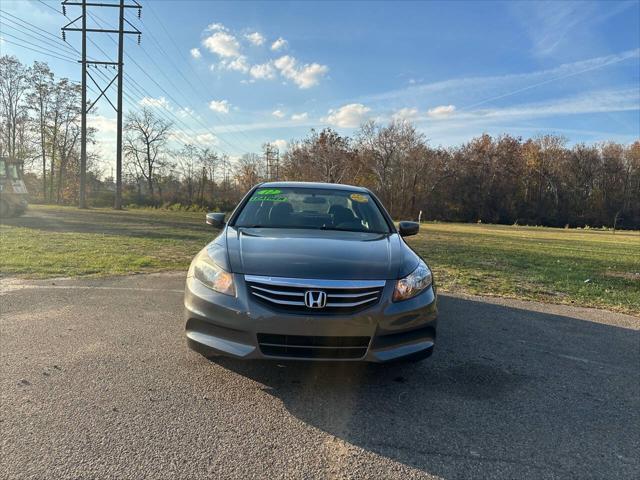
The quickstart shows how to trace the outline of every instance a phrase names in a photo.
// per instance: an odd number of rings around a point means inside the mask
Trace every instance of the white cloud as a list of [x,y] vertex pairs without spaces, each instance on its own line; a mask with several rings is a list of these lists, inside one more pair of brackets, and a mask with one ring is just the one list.
[[252,33],[244,35],[246,39],[254,45],[258,46],[262,45],[265,41],[265,37],[258,32],[254,32]]
[[360,103],[354,103],[345,105],[335,110],[333,109],[328,111],[328,116],[322,120],[339,127],[352,128],[357,127],[366,120],[368,112],[372,109]]
[[308,117],[308,113],[306,112],[302,112],[304,113],[295,114],[291,115],[291,120],[296,121],[302,121],[307,119]]
[[222,60],[220,63],[220,67],[224,69],[242,72],[243,73],[248,73],[250,66],[247,60],[246,56],[241,55],[231,60]]
[[187,131],[182,129],[172,129],[169,135],[171,139],[181,144],[190,143],[190,144],[206,146],[214,146],[219,144],[219,140],[217,136],[209,132],[199,133],[191,131]]
[[619,64],[635,62],[640,58],[640,49],[636,48],[614,54],[586,59],[571,63],[561,64],[553,68],[522,73],[512,73],[495,76],[453,78],[436,82],[417,85],[412,85],[402,89],[389,91],[377,94],[363,96],[357,99],[362,102],[380,102],[392,100],[396,102],[416,102],[419,98],[422,103],[428,104],[444,97],[456,97],[456,103],[464,104],[466,109],[473,108],[482,104],[490,103],[496,100],[509,97],[569,78],[574,78],[575,83],[580,82],[580,77],[590,72],[606,68],[612,68]]
[[547,56],[559,53],[566,49],[572,52],[575,50],[575,45],[584,40],[585,36],[596,39],[597,33],[594,25],[602,22],[611,17],[618,15],[625,10],[638,4],[635,2],[608,2],[606,10],[600,8],[597,4],[590,2],[569,2],[545,1],[543,2],[509,2],[507,10],[513,14],[520,24],[520,28],[530,39],[532,46],[532,53],[539,56]]
[[626,89],[592,90],[575,96],[551,98],[542,102],[526,103],[500,108],[480,109],[474,110],[458,109],[455,115],[434,122],[427,117],[421,118],[418,124],[428,130],[430,140],[436,143],[459,144],[485,132],[495,136],[507,132],[520,134],[526,137],[546,133],[568,133],[570,138],[576,134],[589,137],[595,142],[607,139],[618,139],[623,142],[632,142],[634,138],[616,131],[613,126],[606,132],[566,129],[551,127],[547,118],[571,115],[587,115],[628,111],[637,111],[640,103],[640,92],[635,87]]
[[200,118],[196,115],[194,110],[188,107],[185,107],[178,110],[177,115],[181,118],[193,117]]
[[285,115],[285,113],[278,109],[278,110],[273,111],[272,114],[274,116],[277,118],[283,118]]
[[296,58],[286,55],[275,60],[274,64],[285,76],[294,75],[296,71]]
[[314,86],[319,83],[320,77],[324,76],[328,71],[328,67],[325,65],[321,65],[316,63],[312,63],[304,66],[292,80],[302,89],[308,88]]
[[272,51],[277,51],[287,46],[287,41],[281,37],[280,37],[272,43],[271,48]]
[[111,118],[100,115],[87,115],[87,123],[89,127],[94,128],[100,133],[116,133],[117,129],[117,122],[115,118]]
[[[234,70],[249,75],[249,79],[242,79],[242,83],[253,83],[257,80],[274,79],[279,76],[291,82],[301,89],[307,89],[319,84],[320,80],[329,72],[328,66],[317,63],[301,64],[294,56],[287,55],[259,64],[252,65],[248,58],[242,54],[242,47],[240,43],[241,34],[237,34],[220,23],[213,23],[208,26],[202,44],[204,48],[220,57],[219,63],[210,65],[210,71]],[[248,42],[256,46],[263,45],[267,40],[260,32],[254,31],[242,35]],[[287,41],[280,37],[271,44],[271,50],[276,51],[284,49],[287,45]],[[197,48],[192,48],[191,55],[195,58],[202,58],[202,51]]]
[[623,111],[632,111],[637,110],[640,103],[640,91],[634,88],[629,89],[605,90],[590,91],[576,96],[556,99],[549,101],[524,104],[498,109],[488,109],[478,110],[464,114],[464,118],[473,117],[484,119],[491,117],[500,119],[518,117],[525,118],[546,117],[560,115],[574,115]]
[[197,142],[201,144],[208,145],[218,145],[219,142],[217,137],[214,134],[210,133],[204,133],[202,134],[198,134],[196,137]]
[[228,31],[228,29],[221,23],[211,23],[213,24],[209,24],[206,29],[208,31]]
[[221,57],[236,57],[240,56],[240,45],[235,36],[232,35],[224,31],[217,31],[203,40],[203,44],[209,51],[218,55]]
[[549,55],[563,42],[569,40],[569,32],[586,19],[594,15],[594,6],[587,4],[574,4],[566,2],[535,2],[530,4],[518,6],[523,28],[529,35],[533,43],[533,53],[540,55]]
[[455,112],[456,108],[454,105],[441,105],[428,110],[427,113],[428,116],[434,118],[441,118],[449,116]]
[[149,97],[145,96],[138,102],[140,106],[144,107],[157,108],[163,108],[171,111],[171,106],[169,101],[163,96],[157,98]]
[[328,66],[315,63],[302,65],[302,67],[298,66],[297,60],[293,56],[285,55],[275,60],[274,65],[284,77],[294,82],[299,88],[304,89],[309,88],[318,84],[321,77],[325,75],[328,71]]
[[402,108],[394,113],[392,116],[392,120],[397,121],[411,121],[416,118],[418,114],[418,110],[415,108]]
[[270,62],[262,64],[252,66],[249,72],[252,77],[256,79],[271,79],[275,78],[275,71]]
[[279,139],[269,142],[273,145],[277,147],[281,154],[283,150],[285,150],[288,144],[288,142],[286,140],[282,139]]
[[225,114],[229,112],[229,104],[227,100],[223,100],[215,101],[217,100],[212,100],[209,104],[209,108],[213,111]]

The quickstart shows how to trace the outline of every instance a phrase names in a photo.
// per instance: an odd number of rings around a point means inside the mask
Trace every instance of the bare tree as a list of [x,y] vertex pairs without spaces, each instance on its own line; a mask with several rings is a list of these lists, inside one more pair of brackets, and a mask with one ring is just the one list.
[[0,154],[7,155],[15,159],[24,161],[23,152],[27,150],[25,145],[20,144],[21,137],[20,132],[28,122],[28,114],[26,102],[26,96],[28,92],[29,84],[28,80],[29,70],[22,65],[16,57],[5,55],[0,58],[0,123],[2,124],[0,148]]
[[262,162],[259,155],[251,153],[243,155],[237,162],[236,167],[236,180],[238,187],[241,191],[247,191],[262,180],[263,175],[261,173]]
[[[64,188],[66,172],[69,159],[77,147],[80,134],[81,94],[80,86],[69,82],[60,82],[57,87],[64,93],[63,100],[58,106],[60,109],[60,133],[56,136],[57,140],[56,145],[59,155],[57,182],[57,190],[56,203],[62,203],[62,193]],[[88,132],[89,139],[93,136],[93,132]]]
[[46,145],[47,135],[47,123],[49,115],[50,105],[53,89],[54,91],[54,76],[46,63],[35,61],[30,73],[29,82],[31,90],[28,96],[29,108],[35,113],[36,117],[34,122],[39,139],[42,164],[42,171],[43,193],[47,191],[47,150]]
[[128,160],[132,162],[146,181],[151,198],[154,198],[154,175],[156,167],[164,160],[167,144],[171,131],[172,123],[160,118],[150,108],[144,108],[140,111],[131,113],[127,116],[125,128],[126,133],[123,149]]
[[178,154],[177,166],[179,169],[180,175],[187,192],[187,200],[189,205],[193,203],[193,200],[196,183],[196,178],[198,171],[198,164],[199,156],[198,147],[191,144],[186,144]]

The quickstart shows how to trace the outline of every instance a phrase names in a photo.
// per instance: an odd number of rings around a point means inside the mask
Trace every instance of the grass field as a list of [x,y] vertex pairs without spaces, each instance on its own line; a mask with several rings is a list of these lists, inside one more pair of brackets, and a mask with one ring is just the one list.
[[[441,290],[484,295],[501,296],[603,308],[640,315],[640,233],[591,230],[572,230],[530,227],[429,223],[423,224],[420,235],[408,239],[410,244],[425,258],[434,271],[437,284]],[[51,277],[87,275],[108,275],[186,269],[193,255],[215,236],[215,232],[204,224],[202,213],[143,210],[116,211],[99,209],[82,211],[72,208],[33,206],[26,216],[4,221],[0,228],[0,270],[3,276],[38,277]]]

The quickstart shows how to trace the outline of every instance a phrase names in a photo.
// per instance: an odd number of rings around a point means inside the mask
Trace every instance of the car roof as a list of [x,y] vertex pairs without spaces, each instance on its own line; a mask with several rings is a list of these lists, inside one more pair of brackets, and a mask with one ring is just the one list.
[[267,182],[260,184],[260,188],[283,188],[287,187],[300,188],[308,188],[329,189],[353,191],[366,193],[370,193],[369,190],[363,187],[355,186],[345,184],[314,182],[295,182],[283,181],[281,182]]

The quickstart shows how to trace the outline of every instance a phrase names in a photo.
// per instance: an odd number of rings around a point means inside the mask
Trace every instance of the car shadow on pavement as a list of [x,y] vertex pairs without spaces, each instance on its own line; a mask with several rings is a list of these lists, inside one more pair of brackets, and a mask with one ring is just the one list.
[[638,331],[584,320],[441,295],[437,346],[433,357],[420,363],[379,365],[344,363],[246,362],[217,358],[214,363],[262,384],[269,393],[280,400],[291,414],[308,424],[360,448],[442,478],[521,477],[550,478],[631,478],[639,469],[639,414]]

